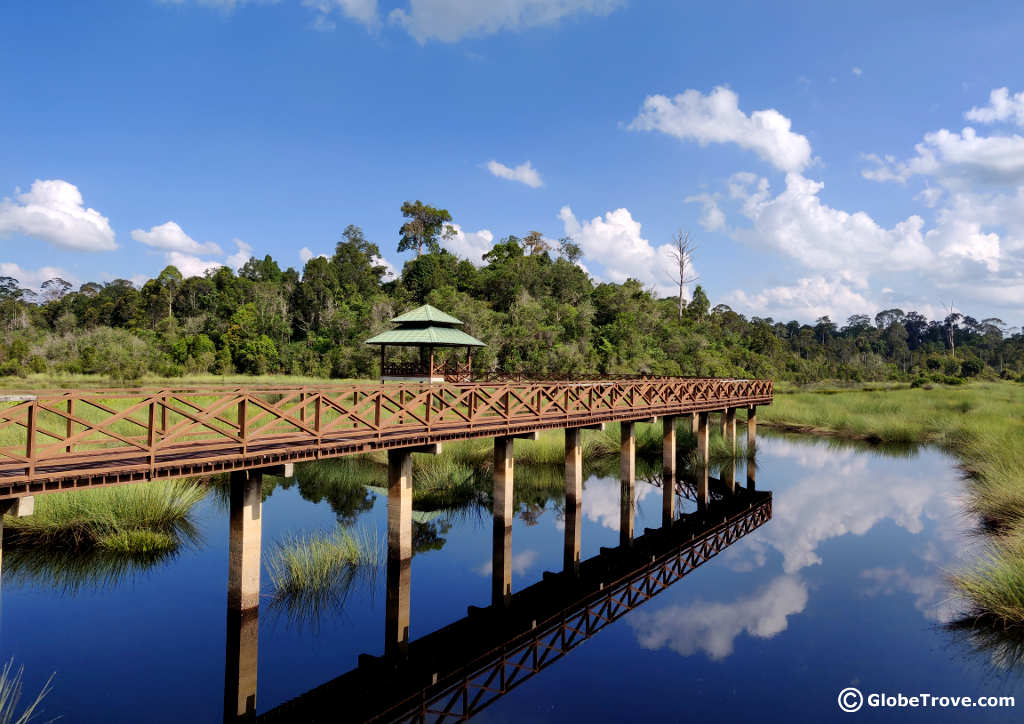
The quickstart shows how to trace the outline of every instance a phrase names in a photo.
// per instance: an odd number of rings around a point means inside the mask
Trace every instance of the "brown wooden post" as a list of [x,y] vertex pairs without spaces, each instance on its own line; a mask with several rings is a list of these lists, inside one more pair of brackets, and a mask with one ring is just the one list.
[[247,443],[246,436],[247,432],[246,417],[246,400],[244,396],[238,403],[237,412],[237,416],[239,431],[239,435],[242,441],[241,446],[243,456],[247,453]]
[[[73,433],[73,423],[71,419],[74,413],[74,399],[72,398],[67,400],[67,410],[68,418],[66,422],[66,438],[70,439]],[[73,448],[73,444],[68,444],[66,447],[66,452],[71,453]]]
[[148,412],[147,441],[147,445],[149,449],[149,454],[150,476],[152,477],[156,454],[155,448],[156,436],[156,406],[157,404],[155,399],[151,399]]
[[29,404],[27,411],[26,432],[27,432],[26,445],[26,455],[28,462],[27,474],[30,478],[34,475],[35,469],[36,439],[37,412],[36,403],[33,399]]
[[314,404],[314,429],[319,439],[321,429],[322,409],[322,395],[318,392]]
[[299,410],[299,418],[301,422],[305,422],[306,416],[306,408],[305,404],[306,396],[305,388],[304,385],[301,389],[299,396],[300,409]]
[[165,393],[161,398],[161,423],[160,430],[161,434],[165,434],[168,428],[167,398]]

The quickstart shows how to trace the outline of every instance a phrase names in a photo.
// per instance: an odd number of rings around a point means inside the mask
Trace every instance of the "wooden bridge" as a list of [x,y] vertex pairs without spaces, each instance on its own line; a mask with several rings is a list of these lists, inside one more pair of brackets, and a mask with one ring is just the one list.
[[211,474],[469,438],[511,436],[544,429],[583,427],[611,421],[631,421],[770,404],[773,390],[771,380],[646,378],[627,380],[444,384],[362,384],[315,387],[202,387],[41,391],[0,395],[0,499],[79,487]]

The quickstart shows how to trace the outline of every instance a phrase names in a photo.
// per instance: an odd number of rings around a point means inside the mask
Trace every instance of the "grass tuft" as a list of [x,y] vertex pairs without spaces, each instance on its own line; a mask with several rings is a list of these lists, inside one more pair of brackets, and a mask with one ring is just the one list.
[[31,702],[18,714],[17,710],[23,691],[23,681],[24,667],[20,665],[15,672],[13,657],[5,663],[0,671],[0,724],[27,724],[33,719],[36,711],[44,699],[52,689],[53,673],[48,679],[35,699]]

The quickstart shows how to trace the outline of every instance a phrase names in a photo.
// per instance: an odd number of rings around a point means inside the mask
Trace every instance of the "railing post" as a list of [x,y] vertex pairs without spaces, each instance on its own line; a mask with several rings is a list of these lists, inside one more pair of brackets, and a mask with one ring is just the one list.
[[305,388],[304,385],[301,389],[299,397],[300,406],[299,415],[300,422],[305,422],[306,416],[306,408],[305,404],[306,396]]
[[147,445],[149,452],[150,476],[152,479],[153,471],[155,466],[156,418],[156,402],[155,398],[150,401],[148,413],[147,438]]
[[237,417],[239,432],[239,436],[241,440],[241,450],[243,456],[247,454],[247,443],[246,436],[247,432],[246,417],[246,399],[244,395],[238,403],[237,412]]
[[[66,438],[70,439],[73,433],[73,423],[71,419],[74,413],[74,399],[72,398],[67,401],[67,410],[68,418],[66,422]],[[65,449],[67,453],[71,453],[73,449],[73,445],[69,443]]]
[[26,449],[26,457],[28,460],[27,475],[30,479],[35,473],[35,460],[36,448],[35,439],[36,435],[37,413],[36,403],[34,400],[29,402],[26,425],[27,430]]
[[374,423],[378,438],[378,440],[381,436],[381,423],[382,391],[377,391],[375,398],[375,404]]
[[317,393],[314,404],[314,428],[319,444],[319,439],[321,435],[322,404],[322,393]]

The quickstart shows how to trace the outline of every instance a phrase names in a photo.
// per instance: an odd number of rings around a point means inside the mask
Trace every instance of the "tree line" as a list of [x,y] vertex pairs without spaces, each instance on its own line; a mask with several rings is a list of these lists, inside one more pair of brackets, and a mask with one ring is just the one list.
[[473,356],[475,372],[511,371],[552,374],[651,374],[701,376],[767,377],[803,383],[819,380],[903,380],[955,382],[980,375],[1024,380],[1024,333],[1008,330],[1001,320],[952,313],[938,321],[901,308],[850,317],[841,325],[824,316],[813,324],[742,316],[723,303],[713,306],[700,285],[689,298],[660,298],[638,281],[596,283],[579,267],[580,249],[570,238],[551,244],[537,232],[502,238],[475,265],[441,248],[441,241],[453,232],[449,211],[417,202],[403,204],[398,249],[416,251],[397,278],[389,278],[378,245],[367,240],[358,225],[346,226],[330,257],[310,258],[300,271],[282,267],[270,256],[249,259],[236,273],[226,266],[187,279],[172,265],[139,287],[127,280],[82,284],[77,290],[61,279],[47,280],[37,293],[24,289],[17,279],[0,276],[0,375],[91,373],[126,381],[148,374],[172,377],[193,374],[285,374],[340,378],[374,377],[379,373],[377,352],[362,341],[389,327],[389,318],[425,302],[464,320],[466,331],[488,345]]

